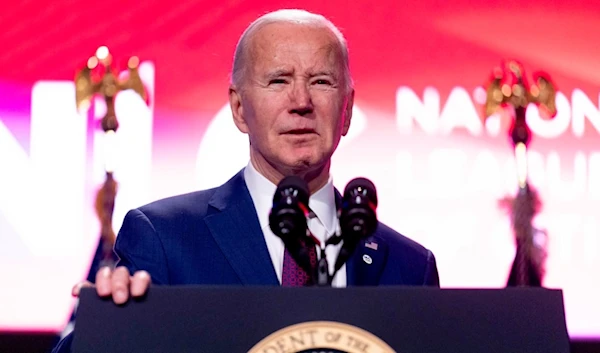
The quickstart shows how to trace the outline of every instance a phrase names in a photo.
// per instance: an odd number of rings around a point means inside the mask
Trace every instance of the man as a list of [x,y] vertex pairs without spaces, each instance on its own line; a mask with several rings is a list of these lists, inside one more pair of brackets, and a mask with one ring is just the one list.
[[[114,272],[105,267],[96,275],[96,290],[100,296],[112,296],[114,303],[123,304],[131,296],[143,296],[151,283],[172,285],[180,284],[287,285],[297,280],[288,278],[290,266],[295,265],[285,250],[283,242],[272,233],[268,224],[268,215],[277,184],[286,176],[294,175],[305,179],[311,192],[309,206],[316,216],[309,223],[309,228],[322,243],[338,229],[336,201],[339,197],[329,174],[331,158],[342,136],[348,132],[352,115],[354,92],[348,64],[348,53],[345,39],[336,27],[322,16],[299,10],[281,10],[263,16],[250,25],[240,39],[235,54],[229,97],[234,121],[238,129],[250,137],[250,161],[247,167],[220,187],[165,199],[129,212],[118,235],[115,250],[120,259],[119,266]],[[334,278],[333,285],[339,287],[354,285],[440,285],[434,256],[430,251],[380,223],[374,235],[359,244],[353,256]],[[330,247],[327,254],[332,266],[338,249]],[[73,289],[74,296],[79,293],[80,284]]]

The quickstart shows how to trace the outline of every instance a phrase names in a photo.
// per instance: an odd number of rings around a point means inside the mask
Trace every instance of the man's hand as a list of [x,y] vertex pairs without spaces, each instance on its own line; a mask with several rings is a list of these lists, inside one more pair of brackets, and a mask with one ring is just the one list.
[[[128,300],[130,296],[135,297],[140,297],[144,295],[148,289],[151,282],[151,278],[147,271],[138,271],[131,277],[128,270],[124,265],[116,268],[113,272],[109,267],[104,267],[99,270],[96,275],[96,288],[97,294],[101,297],[107,297],[112,295],[113,300],[115,304],[123,304]],[[72,288],[72,295],[78,297],[82,287],[93,287],[94,285],[87,281],[79,283]]]

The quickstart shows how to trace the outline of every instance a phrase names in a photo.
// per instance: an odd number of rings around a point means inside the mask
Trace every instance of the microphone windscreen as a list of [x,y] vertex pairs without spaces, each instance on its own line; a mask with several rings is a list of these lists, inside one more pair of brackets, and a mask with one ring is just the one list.
[[352,180],[348,183],[345,189],[343,198],[347,201],[349,197],[353,197],[352,193],[356,190],[365,196],[376,206],[378,204],[376,188],[374,184],[368,179],[361,177]]
[[308,205],[309,195],[309,190],[308,185],[305,180],[299,177],[295,176],[287,176],[281,180],[277,187],[275,195],[274,202],[278,202],[284,194],[284,190],[291,189],[298,191],[296,197],[302,204]]

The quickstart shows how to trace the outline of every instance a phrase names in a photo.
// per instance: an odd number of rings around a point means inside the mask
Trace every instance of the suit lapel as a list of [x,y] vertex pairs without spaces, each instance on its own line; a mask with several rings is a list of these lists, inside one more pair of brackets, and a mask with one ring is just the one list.
[[346,265],[347,273],[347,286],[375,286],[379,285],[379,281],[387,260],[388,252],[388,246],[383,240],[375,235],[360,241],[352,256],[351,256]]
[[[217,211],[205,218],[205,222],[213,237],[234,270],[244,285],[279,285],[253,203],[245,183],[242,170],[225,184],[217,189],[209,202]],[[346,264],[347,280],[347,286],[374,286],[378,284],[388,256],[388,247],[385,241],[375,233],[373,236],[359,242],[353,254]],[[341,207],[342,197],[336,189],[336,205],[339,211]]]
[[233,269],[237,273],[243,285],[280,285],[278,280],[266,244],[251,197],[245,183],[242,170],[228,182],[216,190],[209,204],[218,211],[206,217],[205,221],[209,230]]
[[[379,284],[379,280],[387,259],[388,251],[388,247],[384,240],[376,235],[377,230],[374,235],[366,239],[360,241],[355,250],[346,264],[347,286],[375,286]],[[335,201],[338,212],[341,210],[343,199],[341,195],[336,188],[335,193]]]

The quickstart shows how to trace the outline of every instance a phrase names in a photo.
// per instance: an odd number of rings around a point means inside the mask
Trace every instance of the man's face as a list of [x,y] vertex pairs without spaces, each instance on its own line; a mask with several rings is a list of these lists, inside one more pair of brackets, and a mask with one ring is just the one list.
[[285,23],[272,23],[261,28],[250,37],[246,55],[246,65],[242,82],[230,91],[230,99],[236,125],[243,132],[249,134],[253,157],[262,159],[281,174],[285,175],[309,172],[327,165],[342,136],[346,134],[349,128],[353,101],[353,93],[345,79],[341,47],[334,34],[327,28]]

